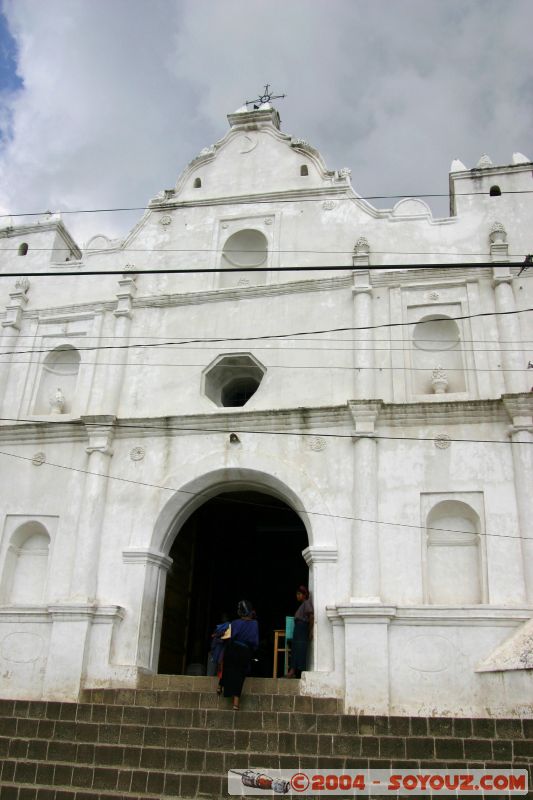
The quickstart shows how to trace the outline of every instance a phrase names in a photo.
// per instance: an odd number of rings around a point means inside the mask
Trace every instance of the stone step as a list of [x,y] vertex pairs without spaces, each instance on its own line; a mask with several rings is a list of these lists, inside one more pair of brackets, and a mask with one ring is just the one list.
[[[184,691],[193,691],[207,692],[214,691],[218,681],[216,677],[177,675],[143,675],[139,676],[137,689],[166,689]],[[280,694],[299,695],[301,691],[301,681],[296,679],[273,678],[256,678],[250,677],[245,680],[243,688],[243,694]]]
[[346,759],[393,759],[446,761],[450,759],[526,763],[532,760],[533,740],[501,742],[492,740],[385,737],[329,736],[237,731],[229,735],[227,731],[192,731],[179,739],[166,734],[165,741],[158,741],[152,730],[148,729],[148,735],[144,737],[150,743],[75,741],[59,739],[27,738],[20,736],[0,735],[0,758],[66,762],[87,765],[127,766],[133,768],[182,769],[190,767],[189,759],[201,760],[206,768],[231,768],[222,764],[222,757],[225,753],[229,762],[237,752],[241,761],[246,754],[250,765],[259,756],[294,761],[300,758],[338,761],[341,769]]
[[[112,705],[178,708],[231,708],[231,699],[217,696],[214,686],[210,691],[193,691],[169,689],[97,689],[84,691],[80,699],[82,703],[105,705]],[[341,702],[335,698],[316,698],[285,693],[276,694],[254,693],[244,693],[241,699],[241,709],[268,711],[300,711],[316,713],[337,714],[342,712]]]
[[169,796],[173,797],[192,796],[199,789],[204,793],[216,792],[216,797],[221,794],[222,781],[226,776],[221,773],[208,773],[205,769],[197,767],[178,769],[170,771],[124,767],[78,765],[72,762],[52,761],[45,762],[5,759],[2,765],[2,775],[0,785],[2,789],[0,796],[4,800],[3,785],[35,785],[57,789],[68,789],[80,792],[88,791],[130,793],[141,795]]
[[[228,769],[309,769],[462,768],[467,767],[509,769],[511,765],[530,768],[533,763],[533,719],[467,719],[363,716],[339,714],[336,699],[301,697],[294,693],[243,695],[242,710],[235,712],[227,708],[227,701],[205,690],[205,678],[194,678],[190,684],[195,689],[157,688],[134,690],[92,690],[84,695],[90,702],[76,703],[0,700],[0,761],[2,765],[0,797],[21,800],[90,800],[97,798],[214,798],[227,796],[225,791]],[[190,695],[182,706],[164,705],[176,696]],[[123,692],[130,692],[135,704],[119,704]],[[155,695],[158,705],[143,705],[138,701],[151,699]],[[108,703],[96,702],[106,696]]]
[[[112,727],[129,726],[176,728],[212,728],[340,734],[352,734],[362,736],[387,736],[473,739],[494,739],[504,742],[512,740],[533,739],[533,719],[412,717],[355,715],[310,711],[265,711],[247,710],[244,698],[241,710],[237,712],[227,708],[227,700],[213,696],[217,707],[209,708],[191,707],[187,708],[89,703],[65,703],[40,701],[0,700],[0,720],[14,733],[13,719],[21,720],[19,730],[31,731],[30,736],[37,733],[36,726],[29,721],[43,721],[43,730],[54,730],[45,723],[62,722],[63,737],[71,730],[66,723],[82,723]],[[325,698],[299,698],[314,703]]]
[[300,757],[296,762],[294,756],[286,761],[272,756],[254,756],[250,759],[250,754],[233,753],[231,760],[227,753],[223,765],[211,769],[195,758],[180,769],[168,770],[105,766],[90,766],[58,761],[41,762],[28,760],[6,759],[2,763],[1,788],[0,797],[4,800],[4,786],[36,786],[82,792],[88,791],[109,793],[118,792],[128,797],[132,794],[176,798],[199,796],[218,797],[225,796],[228,769],[243,769],[252,768],[265,770],[282,768],[308,770],[319,768],[363,771],[369,769],[438,769],[485,768],[493,770],[511,769],[512,764],[503,762],[475,762],[469,763],[453,761],[442,762],[413,760],[369,759],[320,759]]
[[0,782],[1,800],[160,800],[160,795],[153,795],[124,792],[102,792],[97,789],[85,789],[81,791],[76,788],[62,787],[58,789],[32,784],[25,785],[20,783]]

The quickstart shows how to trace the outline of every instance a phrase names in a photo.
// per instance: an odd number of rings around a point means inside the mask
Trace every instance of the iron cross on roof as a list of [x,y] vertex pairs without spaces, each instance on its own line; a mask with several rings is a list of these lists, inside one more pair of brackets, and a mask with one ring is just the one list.
[[264,94],[260,96],[256,99],[251,101],[244,101],[247,106],[252,104],[254,109],[258,109],[262,104],[267,103],[274,99],[286,98],[286,94],[279,95],[275,95],[271,93],[270,88],[270,84],[266,84],[264,88]]

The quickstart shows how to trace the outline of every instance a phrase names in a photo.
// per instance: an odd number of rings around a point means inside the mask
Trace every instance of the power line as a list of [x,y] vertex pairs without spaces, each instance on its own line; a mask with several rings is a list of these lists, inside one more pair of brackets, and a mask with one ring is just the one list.
[[[223,248],[135,248],[118,246],[106,248],[83,249],[84,254],[88,255],[101,254],[105,255],[107,250],[114,253],[118,250],[122,253],[206,253],[237,254],[241,255],[250,253],[257,255],[258,250],[249,250],[241,248],[234,250],[228,250]],[[377,250],[372,248],[369,255],[420,255],[439,256],[490,257],[490,251],[478,252],[440,251],[399,251],[390,249],[384,250]],[[292,249],[274,249],[268,248],[269,253],[283,254],[346,255],[354,256],[354,249],[346,250],[323,250],[290,248]],[[60,251],[71,252],[72,248],[67,246],[32,247],[27,252],[55,252]],[[18,252],[19,247],[3,247],[1,252]],[[513,253],[513,258],[520,258],[524,259],[528,257],[528,253]],[[68,261],[77,261],[75,258]],[[229,271],[225,267],[223,271]],[[269,268],[275,272],[275,268]],[[254,266],[249,269],[256,269]]]
[[[269,334],[243,337],[192,338],[175,342],[171,341],[109,345],[98,345],[87,347],[80,347],[76,348],[79,352],[108,350],[123,350],[135,348],[156,348],[190,344],[207,343],[264,341],[270,339],[285,340],[289,338],[310,335],[356,331],[367,331],[388,328],[396,328],[440,322],[457,321],[496,316],[506,316],[530,312],[533,308],[526,308],[513,311],[499,311],[479,312],[475,314],[468,314],[455,317],[444,317],[437,319],[426,319],[416,322],[392,322],[366,326],[350,326],[308,331],[299,331],[288,333]],[[52,352],[49,349],[21,350],[6,351],[2,355],[17,355],[26,354],[31,355]]]
[[[315,512],[304,508],[293,509],[287,504],[288,508],[298,513],[314,516],[357,521],[371,524],[410,528],[421,530],[432,530],[443,532],[463,533],[487,537],[512,539],[518,541],[522,539],[531,540],[533,537],[523,536],[522,537],[484,532],[477,532],[454,529],[449,529],[418,525],[411,523],[404,523],[365,519],[349,515],[338,515],[322,512]],[[106,480],[113,480],[145,487],[164,490],[196,497],[201,495],[197,492],[192,492],[182,489],[130,479],[119,476],[102,474],[78,468],[45,461],[43,465],[78,473],[100,477]],[[32,462],[32,458],[0,450],[0,455],[25,461]],[[234,502],[253,506],[262,504],[253,503],[238,499],[234,501],[230,498],[224,498],[225,502]],[[280,506],[268,506],[264,506],[278,511]]]
[[[28,212],[17,212],[0,214],[0,218],[15,218],[27,216],[37,216],[50,217],[57,214],[65,215],[143,211],[171,211],[176,209],[217,205],[241,205],[291,203],[295,204],[305,202],[324,202],[327,198],[336,202],[345,201],[399,199],[442,198],[455,198],[477,196],[490,197],[490,189],[486,191],[451,193],[423,193],[376,195],[325,195],[318,197],[295,197],[274,199],[261,197],[245,199],[231,198],[225,198],[208,200],[181,200],[171,201],[167,205],[163,201],[159,204],[131,207],[119,207],[84,209],[65,210]],[[533,192],[533,190],[501,190],[501,195],[528,194]]]
[[[496,261],[466,263],[462,262],[443,262],[427,264],[388,264],[356,266],[352,265],[328,265],[261,267],[180,268],[146,269],[134,267],[130,271],[124,268],[117,270],[90,270],[86,269],[75,271],[65,271],[62,265],[69,262],[61,262],[61,269],[53,272],[47,271],[1,272],[0,278],[41,277],[73,277],[124,275],[124,274],[139,275],[175,274],[184,275],[202,274],[253,273],[274,272],[278,273],[299,272],[356,272],[361,269],[368,271],[407,271],[431,269],[491,269],[500,264]],[[518,261],[508,261],[505,265],[518,267],[524,262]],[[218,287],[230,290],[235,290],[241,288],[236,286]],[[263,284],[256,288],[263,288]]]
[[[274,370],[281,369],[300,370],[330,370],[359,371],[366,370],[381,371],[431,372],[436,366],[420,367],[409,366],[361,365],[336,365],[330,364],[326,365],[300,364],[271,364],[268,368]],[[163,367],[204,369],[207,365],[203,363],[189,363],[145,362],[137,363],[128,361],[118,362],[89,362],[61,361],[62,366],[92,366],[96,367],[119,366],[126,366],[130,368]],[[521,368],[457,367],[441,365],[447,373],[462,373],[466,372],[483,373],[493,372],[500,373],[510,373],[527,371],[527,365]],[[9,363],[13,365],[40,365],[42,361],[24,360],[13,360],[6,362],[0,361],[0,365]],[[250,370],[250,365],[237,364],[231,366],[232,370]],[[5,355],[0,352],[0,359]]]
[[[415,347],[411,341],[390,339],[360,339],[330,338],[308,339],[295,338],[293,342],[311,344],[311,346],[291,346],[280,351],[275,340],[270,346],[254,346],[254,352],[262,351],[273,355],[299,353],[325,353],[326,348],[313,345],[314,342],[327,345],[327,351],[355,355],[359,353],[376,353],[393,354],[412,353],[416,351],[431,353],[435,356],[440,353],[444,358],[446,353],[491,353],[495,355],[509,353],[527,353],[533,346],[533,339],[516,341],[523,347],[505,347],[501,345],[516,343],[510,340],[505,341],[460,339],[456,341],[439,339],[424,339],[416,337],[416,345],[425,344],[427,348]],[[91,336],[82,335],[73,338],[85,341],[97,340],[128,341],[138,339],[147,341],[132,342],[131,347],[157,347],[159,351],[169,350],[174,353],[178,347],[181,354],[187,351],[200,351],[209,355],[214,349],[209,342],[192,345],[180,342],[169,342],[165,337],[149,336]],[[65,343],[50,349],[14,350],[2,353],[0,344],[0,355],[19,355],[58,352],[67,353],[70,348],[78,350],[82,349]],[[21,339],[35,340],[35,335],[21,335],[5,335],[3,341],[12,340],[16,343]],[[217,352],[226,350],[226,355],[234,355],[234,347],[216,347]],[[201,366],[191,363],[179,364],[175,362],[168,364],[161,362],[161,366]],[[92,345],[88,350],[107,349],[106,345]],[[433,348],[429,345],[445,343],[450,346]],[[63,361],[64,364],[78,365],[78,361]],[[337,347],[331,346],[331,342],[344,344],[347,346]],[[111,364],[134,364],[131,362],[104,362]],[[490,347],[478,347],[477,343],[493,345]],[[284,338],[283,343],[292,343],[292,338]],[[16,363],[41,363],[30,361],[19,361]],[[116,345],[113,349],[118,349],[122,345]],[[247,341],[245,337],[238,341]],[[384,347],[378,345],[385,342]]]
[[[331,338],[320,337],[316,339],[305,339],[303,343],[312,342],[335,342],[349,344],[356,344],[361,350],[390,350],[394,351],[411,350],[411,347],[404,347],[405,340],[385,339],[363,339],[337,337]],[[508,348],[504,350],[500,345],[511,344],[523,344],[529,346],[533,344],[533,338],[524,340],[519,339],[513,340],[508,339],[496,341],[492,339],[460,339],[456,344],[491,344],[491,348],[469,348],[468,352],[494,352],[494,346],[498,345],[503,352],[523,352],[525,348]],[[150,340],[158,340],[162,339],[166,341],[168,337],[158,336],[152,334],[136,335],[90,335],[84,333],[79,336],[85,340],[133,340],[137,339]],[[17,341],[23,339],[35,340],[35,334],[10,334],[4,332],[2,340],[12,339]],[[306,351],[322,351],[324,348],[306,347],[291,347],[290,352],[299,350]],[[417,338],[417,342],[428,343],[442,343],[449,340],[421,338]],[[207,350],[211,349],[198,345],[191,346],[186,344],[182,346],[186,350]],[[399,347],[374,347],[375,343],[385,343],[389,345],[402,345]],[[258,347],[254,349],[278,352],[272,347]],[[339,348],[329,347],[328,350],[352,351],[347,347]],[[434,321],[445,321],[452,318],[442,317]],[[295,337],[294,341],[299,343],[303,341],[299,337]],[[181,346],[179,342],[174,342],[171,346]],[[291,341],[289,336],[284,341]],[[419,323],[411,322],[413,326]]]
[[[352,439],[359,436],[368,436],[376,440],[392,441],[435,442],[436,437],[398,436],[389,436],[370,433],[355,434],[355,432],[346,434],[321,432],[308,432],[245,429],[238,427],[226,428],[189,427],[166,425],[137,425],[133,423],[118,422],[118,429],[131,429],[146,432],[150,431],[181,432],[207,435],[216,434],[229,434],[233,433],[278,436],[317,437],[335,439]],[[470,439],[449,437],[446,441],[453,443],[492,444],[503,444],[508,446],[512,444],[533,444],[526,441],[511,442],[510,439],[504,440],[488,439]],[[1,422],[17,422],[29,424],[53,426],[59,424],[48,420],[36,419],[0,418]],[[261,413],[260,409],[251,413]],[[295,409],[285,409],[290,412]],[[0,434],[3,429],[0,425]],[[78,419],[71,421],[77,423]],[[235,413],[235,409],[231,410]]]

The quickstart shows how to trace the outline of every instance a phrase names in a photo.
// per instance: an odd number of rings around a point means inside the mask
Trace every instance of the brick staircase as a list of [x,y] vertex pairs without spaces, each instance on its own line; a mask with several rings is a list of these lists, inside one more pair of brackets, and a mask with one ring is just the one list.
[[79,703],[0,700],[0,800],[96,800],[227,797],[227,769],[268,768],[338,769],[387,768],[496,768],[525,767],[531,771],[533,760],[533,719],[486,719],[350,716],[341,714],[337,699],[299,696],[299,681],[248,679],[239,712],[229,710],[229,700],[215,696],[215,679],[183,676],[157,676],[145,679],[140,689],[85,690]]

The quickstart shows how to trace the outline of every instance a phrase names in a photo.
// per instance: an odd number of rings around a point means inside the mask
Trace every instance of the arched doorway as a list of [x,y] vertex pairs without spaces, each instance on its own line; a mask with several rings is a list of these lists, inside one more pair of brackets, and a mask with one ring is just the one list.
[[297,513],[278,497],[258,491],[242,490],[217,494],[196,509],[177,532],[169,553],[174,563],[167,576],[158,672],[167,674],[202,673],[206,665],[211,633],[224,612],[235,618],[238,599],[248,598],[256,609],[261,635],[261,645],[253,675],[271,676],[273,663],[273,630],[285,628],[285,616],[295,612],[295,586],[308,582],[308,568],[301,552],[310,544],[305,527]]

